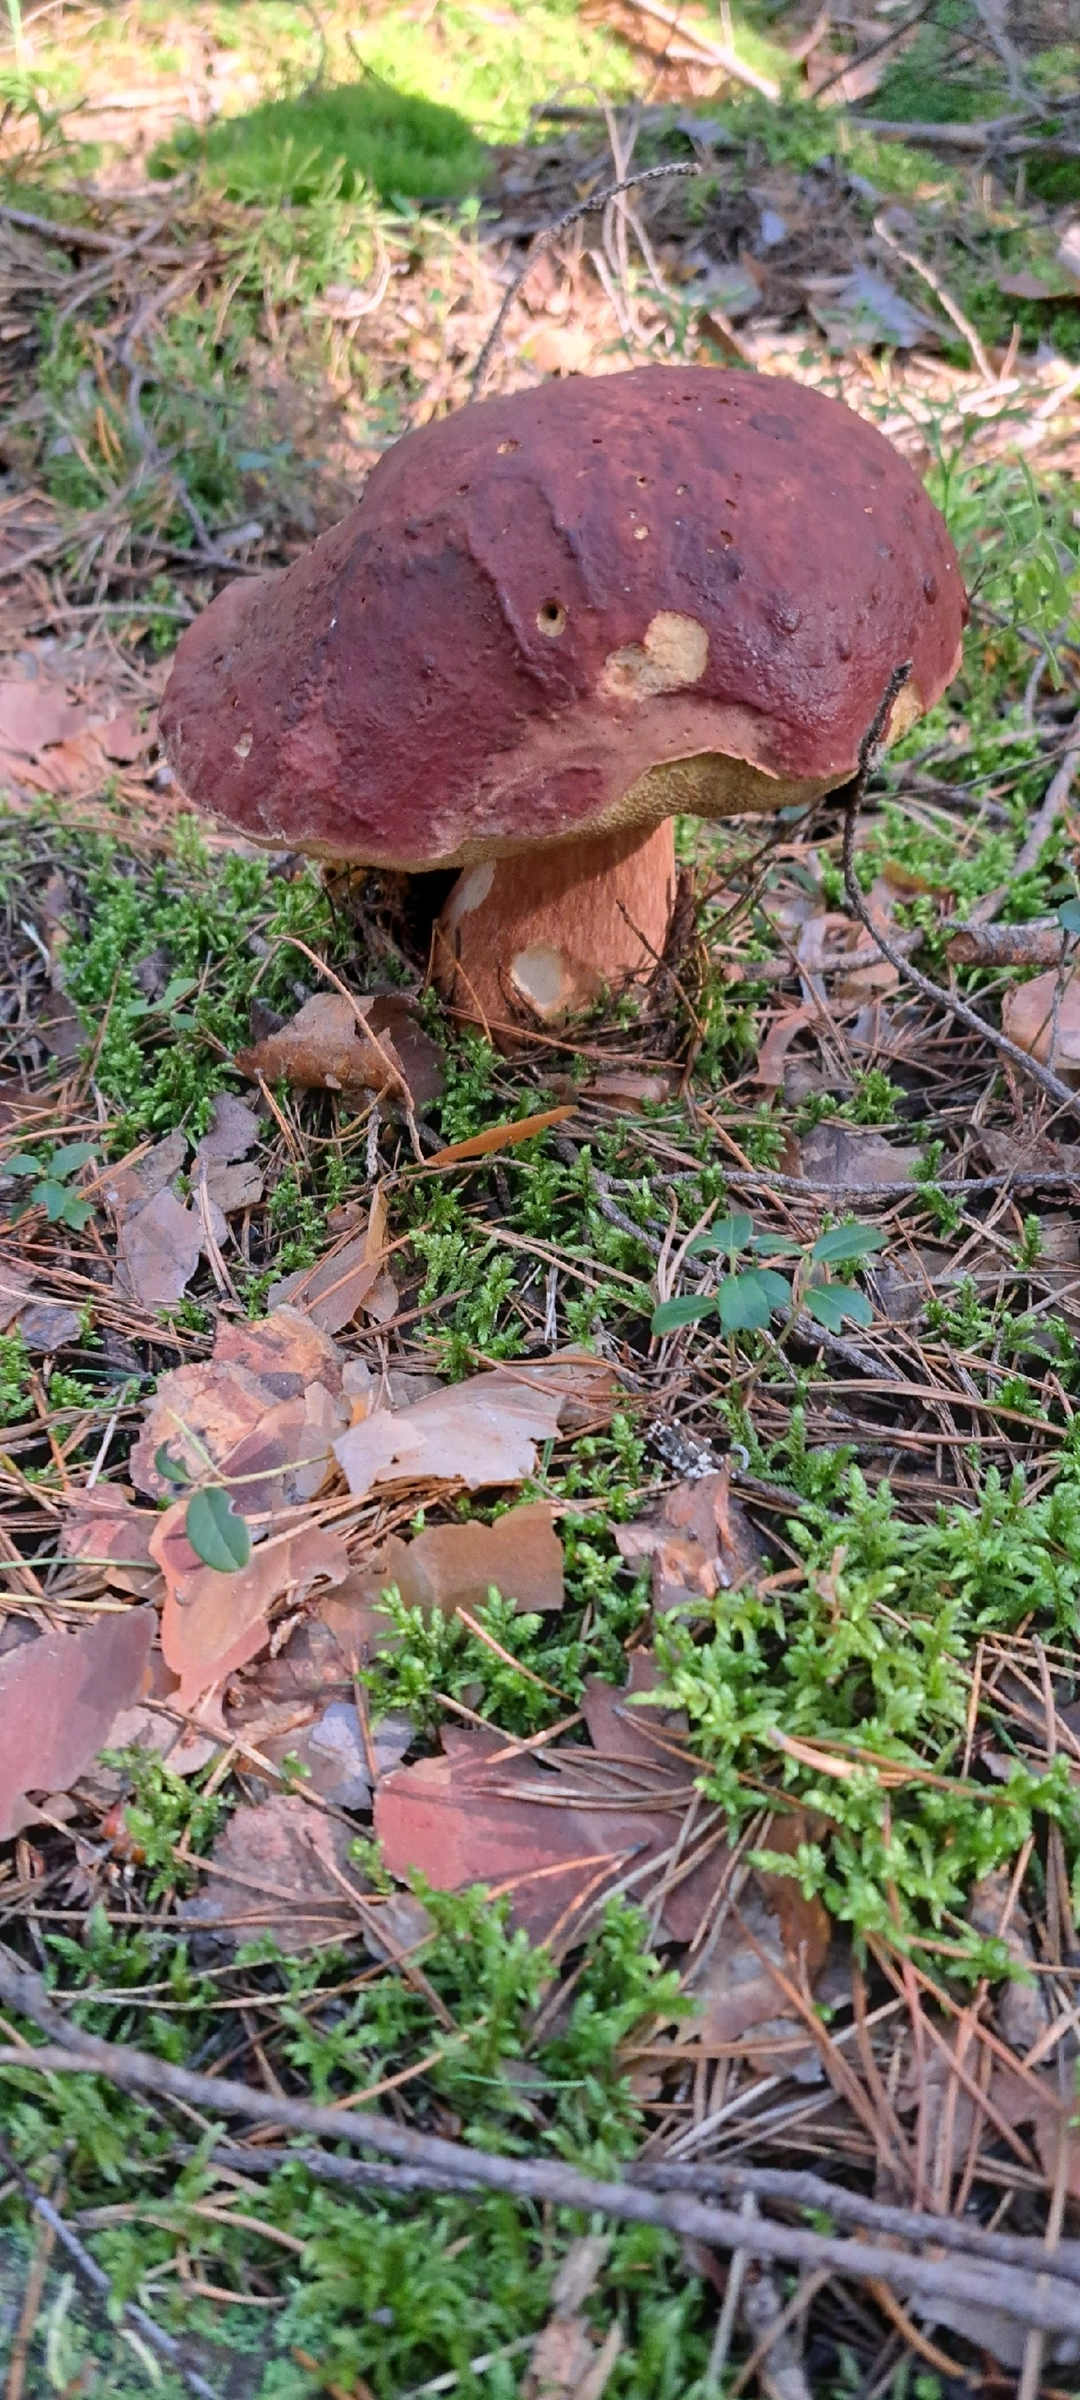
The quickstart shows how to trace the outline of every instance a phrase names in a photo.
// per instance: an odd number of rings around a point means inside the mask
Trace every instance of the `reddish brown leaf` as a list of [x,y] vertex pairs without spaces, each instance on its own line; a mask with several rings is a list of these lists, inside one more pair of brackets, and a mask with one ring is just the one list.
[[611,1370],[592,1356],[568,1354],[542,1362],[514,1363],[447,1388],[397,1413],[379,1407],[333,1445],[352,1492],[359,1496],[376,1487],[397,1483],[453,1482],[475,1489],[519,1483],[536,1470],[537,1443],[554,1437],[562,1424],[574,1424],[576,1410],[604,1421],[611,1415],[618,1386]]
[[1054,967],[1024,983],[1008,987],[1002,999],[1002,1026],[1011,1040],[1042,1063],[1068,1075],[1080,1070],[1080,970],[1073,968],[1064,974]]
[[755,1580],[761,1571],[762,1548],[746,1513],[730,1491],[728,1468],[677,1485],[666,1495],[658,1518],[614,1527],[619,1552],[629,1564],[648,1558],[652,1564],[652,1602],[654,1614],[710,1600],[717,1591]]
[[509,1510],[490,1527],[477,1522],[429,1527],[408,1542],[392,1535],[364,1578],[374,1602],[388,1586],[396,1586],[405,1605],[429,1612],[437,1607],[447,1617],[460,1605],[470,1610],[483,1605],[492,1586],[526,1612],[560,1609],[564,1599],[562,1546],[554,1529],[554,1513],[547,1503],[532,1503]]
[[476,1135],[445,1147],[432,1155],[426,1163],[432,1168],[481,1157],[521,1143],[573,1116],[576,1112],[574,1105],[562,1105],[555,1108],[489,1128]]
[[[629,1697],[593,1681],[584,1704],[592,1732],[614,1730],[610,1759],[581,1747],[561,1754],[567,1773],[554,1773],[540,1756],[520,1753],[500,1732],[443,1727],[443,1756],[423,1759],[382,1778],[375,1792],[375,1828],[389,1872],[402,1877],[418,1867],[435,1889],[456,1890],[479,1883],[509,1896],[513,1923],[526,1928],[533,1943],[546,1942],[558,1928],[561,1939],[572,1939],[590,1911],[625,1873],[645,1868],[673,1847],[685,1818],[688,1776],[669,1746],[677,1728],[665,1712],[651,1711],[639,1730],[621,1727],[615,1714]],[[728,1860],[727,1845],[720,1836],[664,1903],[662,1922],[670,1938],[689,1939]],[[654,1671],[650,1660],[638,1652],[632,1662],[639,1689],[646,1688]],[[640,1898],[656,1885],[648,1876],[634,1884]]]
[[268,1933],[284,1952],[294,1954],[357,1937],[361,1919],[347,1897],[349,1885],[361,1892],[367,1888],[349,1859],[349,1829],[315,1809],[299,1795],[274,1794],[260,1805],[238,1807],[214,1845],[206,1887],[195,1899],[181,1903],[178,1913],[184,1921],[219,1934],[231,1947]]
[[348,1569],[348,1557],[340,1537],[313,1526],[259,1544],[246,1568],[229,1574],[204,1565],[190,1545],[185,1532],[186,1501],[179,1501],[159,1519],[149,1547],[166,1580],[166,1596],[161,1628],[161,1648],[168,1667],[180,1678],[178,1705],[183,1709],[257,1655],[268,1637],[268,1615],[275,1602],[285,1594],[300,1603],[317,1579],[340,1583]]
[[98,1618],[73,1634],[51,1632],[0,1658],[0,1839],[8,1839],[28,1818],[26,1794],[67,1790],[105,1743],[118,1710],[136,1700],[144,1684],[155,1622],[153,1609],[140,1608]]
[[105,1484],[90,1491],[75,1492],[65,1512],[60,1540],[68,1555],[101,1567],[101,1581],[111,1589],[145,1599],[158,1598],[162,1590],[161,1573],[149,1550],[150,1538],[160,1520],[153,1511],[136,1509],[122,1493]]

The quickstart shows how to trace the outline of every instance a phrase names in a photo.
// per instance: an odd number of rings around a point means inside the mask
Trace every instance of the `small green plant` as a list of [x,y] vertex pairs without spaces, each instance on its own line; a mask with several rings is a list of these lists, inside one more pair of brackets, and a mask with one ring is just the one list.
[[96,1156],[94,1145],[84,1142],[73,1142],[46,1153],[20,1153],[7,1160],[2,1171],[3,1177],[29,1183],[25,1207],[43,1206],[49,1223],[60,1223],[74,1230],[81,1230],[92,1213],[92,1203],[80,1197],[71,1180]]
[[[847,1321],[864,1326],[872,1323],[873,1308],[865,1292],[827,1279],[830,1268],[859,1264],[883,1246],[886,1237],[876,1229],[853,1223],[832,1228],[804,1247],[787,1237],[754,1230],[752,1219],[742,1212],[729,1215],[690,1243],[687,1256],[726,1255],[728,1268],[713,1292],[672,1298],[657,1305],[650,1324],[656,1336],[716,1314],[725,1334],[765,1330],[774,1315],[794,1312],[800,1305],[827,1330],[839,1332]],[[780,1257],[794,1259],[793,1275],[785,1275],[762,1261]]]

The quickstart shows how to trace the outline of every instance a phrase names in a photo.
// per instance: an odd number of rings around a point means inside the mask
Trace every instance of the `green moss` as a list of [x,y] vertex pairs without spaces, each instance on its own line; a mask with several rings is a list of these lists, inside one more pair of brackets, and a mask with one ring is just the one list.
[[242,202],[309,201],[327,170],[338,168],[340,194],[347,198],[363,185],[387,198],[458,199],[483,181],[486,152],[467,122],[455,109],[395,88],[373,73],[361,82],[338,84],[264,102],[247,114],[221,118],[207,129],[183,128],[155,153],[150,170],[161,175],[198,161],[209,181]]

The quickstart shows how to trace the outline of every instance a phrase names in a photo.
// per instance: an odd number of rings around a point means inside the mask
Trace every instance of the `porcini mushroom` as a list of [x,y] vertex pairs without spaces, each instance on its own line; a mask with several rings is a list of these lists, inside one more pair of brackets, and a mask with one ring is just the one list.
[[939,697],[958,666],[966,602],[946,526],[909,465],[867,421],[809,387],[738,371],[655,366],[602,378],[569,379],[481,403],[405,436],[375,467],[358,507],[289,568],[231,584],[182,638],[161,715],[167,751],[188,794],[260,840],[330,859],[406,870],[463,869],[439,920],[438,978],[465,1012],[499,1027],[519,1016],[550,1023],[652,969],[665,943],[674,891],[673,814],[713,818],[810,802],[848,781],[892,669],[913,662],[887,729],[892,740]]

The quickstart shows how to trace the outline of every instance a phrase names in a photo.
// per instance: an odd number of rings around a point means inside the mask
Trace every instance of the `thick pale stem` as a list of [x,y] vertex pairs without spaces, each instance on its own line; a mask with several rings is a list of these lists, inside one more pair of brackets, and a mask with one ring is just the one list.
[[669,820],[642,837],[638,830],[621,830],[478,864],[463,871],[448,897],[437,927],[435,974],[441,990],[476,1022],[496,1030],[518,1023],[554,1026],[594,1004],[605,991],[616,993],[652,974],[665,944],[674,903],[676,879],[672,826]]

